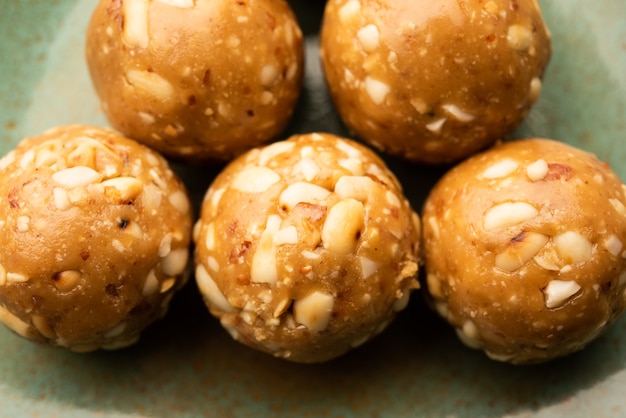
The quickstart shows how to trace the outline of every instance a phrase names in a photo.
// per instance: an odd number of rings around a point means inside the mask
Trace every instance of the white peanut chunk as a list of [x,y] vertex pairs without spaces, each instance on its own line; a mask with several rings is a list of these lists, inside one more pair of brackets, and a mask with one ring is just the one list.
[[375,104],[379,105],[383,103],[386,97],[391,90],[389,85],[381,81],[372,78],[368,76],[365,80],[364,86],[366,92],[370,98]]
[[584,262],[588,260],[592,257],[593,246],[590,241],[579,233],[574,231],[569,231],[556,236],[553,239],[556,245],[559,256],[568,264],[576,264]]
[[441,118],[424,126],[430,131],[437,134],[441,133],[443,127],[447,120],[447,118]]
[[54,187],[53,192],[53,199],[56,209],[63,210],[68,209],[71,205],[69,198],[68,193],[66,189],[62,187]]
[[295,321],[305,326],[312,331],[322,331],[328,327],[334,304],[334,297],[326,293],[315,291],[307,296],[294,302],[293,307],[294,317]]
[[175,90],[171,83],[157,73],[133,69],[126,71],[126,79],[130,85],[134,86],[138,90],[162,102],[167,102],[174,98],[175,94]]
[[176,279],[172,277],[165,279],[162,284],[160,289],[160,293],[165,293],[171,289],[173,288],[176,283]]
[[456,119],[461,122],[469,122],[473,120],[475,116],[461,109],[457,106],[453,104],[442,105],[442,108]]
[[41,315],[33,314],[32,317],[32,322],[34,326],[40,334],[47,338],[52,339],[56,339],[57,335],[56,333],[50,324],[47,318]]
[[338,139],[335,143],[336,148],[345,153],[348,158],[362,159],[363,158],[363,154],[359,149],[348,143],[344,141],[339,141]]
[[182,274],[186,268],[189,255],[189,251],[188,248],[181,248],[170,251],[168,255],[163,258],[161,264],[163,273],[169,276],[176,276]]
[[293,166],[292,174],[295,175],[299,174],[303,175],[306,181],[310,181],[314,180],[316,176],[320,173],[321,169],[320,168],[315,161],[309,158],[304,158],[299,161]]
[[83,274],[78,270],[67,270],[65,271],[59,272],[53,275],[53,281],[55,285],[59,290],[63,292],[67,292],[75,288],[78,284]]
[[527,175],[531,181],[535,182],[541,180],[545,178],[549,171],[549,167],[547,162],[543,159],[539,159],[527,167]]
[[466,320],[461,329],[457,328],[456,331],[457,335],[463,344],[470,348],[476,349],[480,349],[482,347],[482,343],[478,329],[473,321],[469,320]]
[[206,233],[205,245],[208,250],[213,250],[215,247],[215,227],[214,223],[211,223],[207,226]]
[[323,244],[327,250],[341,254],[347,254],[353,252],[356,247],[365,224],[365,210],[362,203],[354,199],[343,199],[330,208],[327,217],[323,226],[321,235]]
[[361,269],[361,274],[364,279],[369,277],[376,273],[378,271],[379,265],[378,263],[374,261],[369,258],[360,256],[362,257],[359,257],[360,261]]
[[491,230],[518,225],[537,216],[539,211],[533,206],[525,202],[505,202],[492,207],[486,214],[483,221],[484,227],[487,230]]
[[231,187],[237,191],[249,193],[261,193],[267,191],[270,187],[279,182],[281,178],[279,174],[269,168],[257,166],[250,166],[238,173],[231,183]]
[[606,240],[605,239],[604,246],[610,254],[617,257],[622,251],[623,247],[623,244],[621,240],[615,235],[611,235]]
[[31,327],[26,323],[16,316],[2,305],[0,305],[0,321],[15,332],[23,337],[28,338],[32,333]]
[[259,166],[264,166],[272,159],[277,156],[281,154],[288,153],[295,147],[295,143],[286,141],[278,141],[263,148],[260,152],[258,156],[258,162]]
[[167,256],[171,251],[171,246],[173,238],[173,234],[171,233],[167,233],[161,240],[159,245],[158,252],[159,257],[163,258]]
[[118,177],[103,181],[102,184],[104,188],[104,192],[107,197],[119,202],[130,202],[136,199],[143,190],[143,184],[137,179],[133,177]]
[[410,299],[410,293],[411,293],[409,289],[407,289],[403,291],[400,291],[399,297],[395,300],[392,306],[393,311],[395,312],[399,312],[403,310],[408,306]]
[[273,242],[277,246],[288,244],[298,244],[298,232],[295,226],[292,225],[285,228],[281,229],[274,235]]
[[276,246],[274,243],[274,236],[279,230],[281,222],[280,216],[276,215],[270,215],[267,220],[265,229],[259,240],[258,246],[253,256],[250,273],[252,282],[259,283],[265,283],[274,284],[278,279],[278,273],[276,265]]
[[623,216],[626,216],[626,206],[619,199],[611,198],[610,197],[609,202],[618,213]]
[[532,31],[528,28],[524,26],[515,24],[510,26],[507,33],[507,40],[509,44],[513,49],[522,51],[523,50],[527,50],[531,45],[533,41],[533,36]]
[[25,232],[29,231],[30,227],[30,218],[27,216],[21,216],[17,218],[16,223],[17,228],[19,232]]
[[154,269],[151,269],[146,278],[144,284],[142,291],[142,294],[145,298],[156,294],[159,288],[159,283],[155,273]]
[[228,301],[211,276],[203,265],[200,264],[196,267],[195,274],[199,289],[201,290],[203,296],[207,298],[210,305],[224,312],[231,313],[237,311]]
[[559,257],[556,250],[555,246],[551,245],[547,246],[536,255],[533,259],[539,266],[547,270],[552,271],[559,271],[562,267],[563,262]]
[[275,65],[269,64],[263,67],[261,71],[260,78],[261,84],[266,87],[272,86],[278,77],[279,73],[278,69]]
[[535,77],[531,80],[529,94],[529,99],[532,103],[536,102],[539,98],[541,94],[542,88],[542,82],[540,78],[539,77]]
[[549,241],[549,237],[539,233],[529,232],[523,232],[520,236],[515,238],[509,245],[506,250],[495,257],[495,266],[503,271],[512,272],[522,267],[534,257]]
[[7,272],[6,277],[6,281],[9,283],[24,283],[30,280],[30,278],[24,274],[12,272]]
[[551,280],[543,291],[545,298],[545,306],[550,309],[557,308],[563,305],[581,290],[581,286],[574,281]]
[[5,268],[1,263],[0,265],[0,286],[2,286],[6,284],[7,282],[7,273]]
[[481,175],[482,178],[489,179],[493,179],[505,177],[512,173],[518,168],[519,164],[515,161],[507,158],[492,165],[485,170]]
[[279,197],[279,204],[286,210],[291,210],[299,203],[303,202],[310,203],[319,203],[328,197],[331,192],[323,187],[311,183],[303,182],[297,182],[290,185],[284,190],[282,192]]
[[367,200],[375,185],[374,181],[368,176],[342,176],[337,182],[334,190],[338,197],[342,199],[350,198],[365,202]]
[[177,190],[172,193],[168,196],[168,200],[176,210],[183,214],[187,214],[190,209],[190,203],[186,193],[181,190]]
[[113,338],[118,337],[126,330],[127,326],[127,322],[123,321],[114,326],[107,331],[104,335],[104,337],[109,339]]
[[125,44],[132,47],[146,48],[149,43],[148,16],[150,0],[127,0],[122,3],[122,11],[124,22],[124,27],[122,37]]
[[92,168],[84,166],[76,166],[70,168],[64,169],[53,174],[52,179],[54,182],[67,189],[69,189],[86,186],[99,180],[101,176],[97,171]]
[[360,29],[357,33],[357,38],[360,44],[364,51],[368,53],[375,51],[379,44],[379,31],[375,24],[370,24]]
[[345,22],[358,14],[361,9],[361,3],[357,0],[350,0],[344,4],[339,10],[338,14],[340,19]]

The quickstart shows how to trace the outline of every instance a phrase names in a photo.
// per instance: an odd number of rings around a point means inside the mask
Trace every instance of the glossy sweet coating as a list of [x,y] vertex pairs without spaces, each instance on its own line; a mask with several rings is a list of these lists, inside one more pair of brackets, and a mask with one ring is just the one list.
[[523,120],[540,95],[543,73],[551,53],[550,37],[536,0],[490,0],[486,1],[426,0],[328,0],[321,32],[321,54],[326,78],[333,100],[342,119],[349,128],[364,140],[381,150],[417,162],[434,164],[455,162],[476,152],[511,133]]
[[190,161],[230,159],[237,154],[276,137],[286,126],[294,110],[302,84],[303,68],[303,50],[302,33],[288,4],[282,0],[237,1],[233,0],[101,0],[95,9],[87,31],[86,58],[95,89],[101,100],[102,108],[112,126],[128,136],[151,146],[169,157]]
[[626,278],[626,188],[609,167],[590,154],[563,143],[542,139],[528,139],[505,144],[473,157],[452,169],[433,189],[424,206],[424,247],[428,289],[433,306],[456,330],[462,341],[471,347],[482,349],[493,359],[515,363],[537,363],[565,355],[583,348],[608,328],[624,310]]
[[313,134],[296,136],[246,153],[227,166],[210,187],[202,206],[201,216],[194,229],[196,272],[197,283],[211,312],[236,340],[251,347],[294,362],[322,362],[341,355],[383,331],[399,311],[407,305],[411,290],[417,287],[418,251],[420,228],[418,216],[411,208],[393,174],[371,150],[357,143],[330,134]]
[[192,216],[190,203],[183,185],[159,154],[112,131],[86,126],[63,126],[24,140],[0,161],[0,320],[12,330],[28,339],[77,351],[121,348],[136,342],[142,330],[166,313],[170,299],[187,279]]

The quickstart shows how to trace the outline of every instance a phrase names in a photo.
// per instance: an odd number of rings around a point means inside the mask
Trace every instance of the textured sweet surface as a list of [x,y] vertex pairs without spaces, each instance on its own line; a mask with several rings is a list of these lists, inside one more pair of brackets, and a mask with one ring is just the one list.
[[424,206],[424,248],[427,286],[434,306],[441,316],[454,326],[460,339],[468,346],[483,350],[493,359],[515,363],[531,363],[542,362],[580,350],[606,330],[624,310],[626,279],[626,187],[610,168],[592,155],[559,142],[540,139],[526,139],[501,145],[468,159],[445,174],[431,192]]
[[243,154],[223,170],[208,189],[194,233],[197,283],[211,311],[236,340],[281,358],[299,362],[316,362],[327,361],[363,344],[386,329],[397,313],[408,305],[411,291],[417,288],[418,252],[420,233],[420,221],[403,194],[401,186],[380,158],[362,145],[333,135],[312,133],[300,135]]
[[114,132],[100,128],[74,125],[55,128],[25,140],[0,160],[0,240],[3,244],[0,253],[0,321],[25,338],[82,352],[100,348],[115,349],[136,343],[143,329],[165,315],[174,292],[182,287],[187,277],[192,216],[191,203],[184,185],[159,154]]
[[[187,286],[173,300],[169,314],[145,334],[137,346],[122,351],[96,353],[84,356],[34,345],[0,328],[0,416],[126,417],[213,416],[260,416],[293,415],[362,417],[367,416],[454,416],[561,417],[620,416],[626,411],[623,389],[626,382],[626,322],[622,320],[583,352],[547,365],[519,368],[499,364],[459,344],[454,332],[421,305],[416,297],[382,335],[346,356],[323,365],[297,365],[256,352],[234,342],[208,314],[200,297]],[[553,36],[554,51],[540,100],[516,136],[541,136],[566,139],[573,144],[595,152],[626,180],[623,114],[626,103],[626,61],[622,39],[626,39],[623,1],[554,0],[540,2]],[[6,2],[0,17],[0,56],[12,59],[0,61],[0,145],[6,154],[22,137],[37,134],[56,124],[78,122],[106,125],[89,81],[84,60],[84,28],[96,2],[92,0],[39,1],[25,0]],[[319,66],[316,34],[319,25],[321,1],[291,1],[303,28],[307,50],[305,89],[289,133],[323,131],[346,134],[330,106]],[[420,207],[428,189],[440,173],[387,158],[416,209]],[[200,199],[216,170],[204,167],[179,171],[192,187],[191,192]],[[417,324],[412,318],[418,316],[424,319]]]
[[251,147],[276,138],[284,130],[292,115],[302,86],[303,62],[302,33],[288,4],[284,0],[244,2],[222,1],[101,0],[95,10],[87,32],[86,57],[90,72],[104,112],[112,126],[129,136],[149,145],[172,157],[189,160],[227,159]]
[[328,0],[321,31],[321,56],[331,95],[344,122],[363,139],[377,148],[414,161],[432,163],[448,163],[457,161],[506,136],[519,125],[541,95],[543,74],[551,54],[551,40],[537,3],[533,0],[509,1],[496,0],[459,2],[446,0],[434,2],[427,0]]

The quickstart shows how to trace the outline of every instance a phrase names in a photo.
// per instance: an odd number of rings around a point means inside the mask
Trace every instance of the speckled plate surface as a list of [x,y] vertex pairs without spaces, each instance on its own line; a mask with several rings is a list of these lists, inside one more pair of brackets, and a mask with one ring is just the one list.
[[[139,344],[126,350],[82,355],[31,344],[0,326],[0,417],[187,417],[294,416],[367,417],[398,416],[461,417],[554,417],[626,416],[626,317],[618,321],[610,331],[581,353],[542,366],[518,367],[500,364],[462,346],[450,329],[426,309],[418,296],[391,327],[375,340],[341,358],[326,364],[309,366],[286,363],[248,349],[232,341],[208,313],[192,284],[175,297],[169,315],[146,332]],[[553,37],[554,54],[545,80],[542,98],[515,136],[541,136],[559,139],[596,153],[626,180],[626,3],[621,0],[540,0]],[[90,84],[83,57],[84,31],[96,0],[4,1],[0,15],[0,155],[9,151],[21,138],[63,123],[88,123],[106,126]],[[317,57],[317,32],[324,2],[296,0],[292,2],[307,37],[306,86],[295,118],[286,135],[296,132],[326,131],[347,135],[330,104]],[[387,158],[417,209],[443,169],[425,168]],[[199,199],[219,167],[177,167]]]

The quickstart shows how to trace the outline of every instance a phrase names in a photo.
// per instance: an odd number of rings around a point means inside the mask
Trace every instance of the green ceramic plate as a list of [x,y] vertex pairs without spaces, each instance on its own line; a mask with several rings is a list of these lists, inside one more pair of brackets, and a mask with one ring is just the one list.
[[[232,341],[208,313],[192,285],[174,299],[169,316],[148,330],[139,344],[126,350],[81,355],[28,343],[0,326],[0,417],[170,417],[309,416],[350,417],[425,416],[433,417],[626,416],[626,317],[616,323],[610,331],[581,353],[542,366],[518,367],[500,364],[462,346],[452,331],[425,308],[418,296],[387,331],[371,342],[340,359],[321,365],[307,366],[287,363],[247,349]],[[545,80],[542,98],[516,136],[543,136],[559,139],[597,153],[626,180],[626,3],[621,0],[540,0],[553,35],[554,54]],[[83,57],[84,30],[96,0],[3,1],[0,16],[0,155],[9,151],[22,138],[62,123],[86,123],[106,125],[89,82]],[[323,1],[292,1],[307,36],[306,87],[295,119],[288,133],[318,131],[346,134],[329,102],[317,56],[317,36]],[[401,179],[415,207],[420,208],[426,192],[444,169],[425,169],[388,158],[389,163]],[[218,168],[178,168],[199,198]]]

